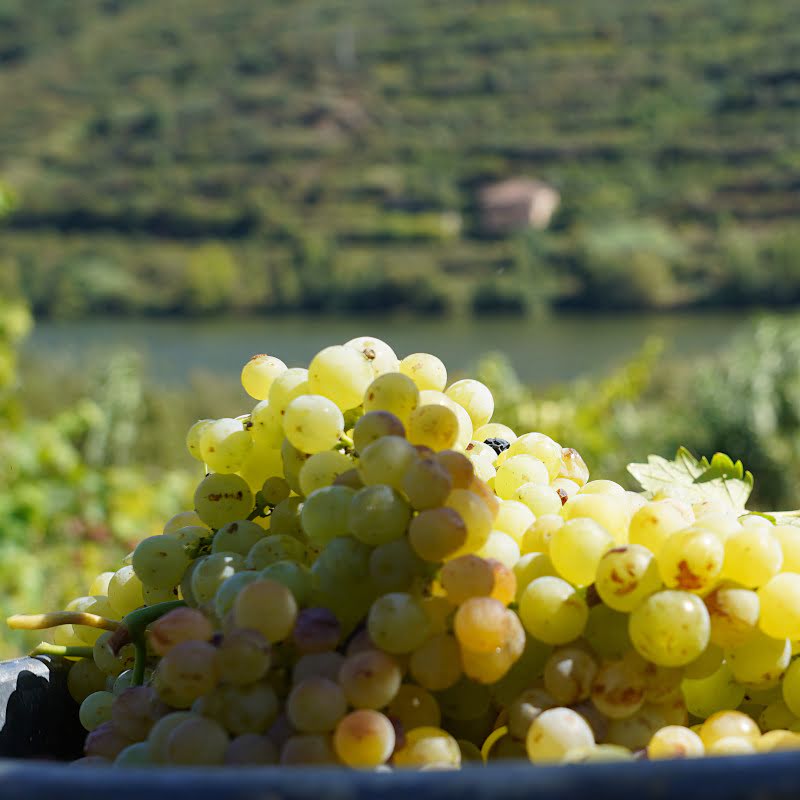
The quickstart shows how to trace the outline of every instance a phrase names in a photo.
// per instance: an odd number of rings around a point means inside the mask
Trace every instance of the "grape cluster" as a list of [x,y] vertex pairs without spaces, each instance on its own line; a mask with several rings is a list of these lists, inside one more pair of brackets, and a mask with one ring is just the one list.
[[358,768],[455,768],[466,761],[524,758],[541,763],[688,757],[800,748],[800,614],[800,530],[712,503],[693,506],[669,498],[648,499],[608,480],[592,480],[579,453],[538,432],[520,434],[491,420],[495,405],[490,389],[474,379],[449,383],[441,360],[423,352],[400,360],[385,342],[364,337],[318,352],[307,368],[289,368],[274,356],[256,355],[242,370],[242,384],[258,404],[243,417],[199,421],[188,431],[187,449],[210,470],[197,487],[193,509],[176,514],[159,535],[143,539],[120,570],[104,573],[56,620],[55,641],[74,662],[68,679],[88,734],[84,764],[337,764]]

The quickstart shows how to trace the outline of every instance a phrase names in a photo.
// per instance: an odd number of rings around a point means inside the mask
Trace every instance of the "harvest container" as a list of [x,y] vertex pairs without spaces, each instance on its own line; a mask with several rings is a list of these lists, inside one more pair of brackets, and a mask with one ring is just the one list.
[[0,799],[5,800],[29,800],[46,797],[55,800],[83,800],[101,794],[114,800],[284,800],[800,800],[800,752],[790,752],[756,756],[699,759],[676,762],[645,762],[543,767],[514,762],[496,763],[489,767],[471,767],[458,772],[399,772],[378,774],[319,768],[133,769],[74,767],[56,761],[79,756],[84,735],[77,719],[77,707],[66,692],[65,665],[57,660],[26,658],[0,663]]

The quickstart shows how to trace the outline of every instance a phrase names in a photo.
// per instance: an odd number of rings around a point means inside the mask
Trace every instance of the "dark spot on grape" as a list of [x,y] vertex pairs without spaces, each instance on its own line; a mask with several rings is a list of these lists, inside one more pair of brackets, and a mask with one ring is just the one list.
[[510,444],[507,440],[500,438],[489,438],[484,441],[484,443],[492,448],[498,456],[499,454],[510,448]]

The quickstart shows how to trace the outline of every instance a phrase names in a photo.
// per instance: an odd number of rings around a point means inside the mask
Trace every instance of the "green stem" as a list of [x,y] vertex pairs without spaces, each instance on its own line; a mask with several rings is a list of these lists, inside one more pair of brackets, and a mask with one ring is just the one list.
[[68,646],[58,645],[46,642],[42,642],[30,652],[29,656],[48,655],[70,658],[93,658],[93,648],[90,646]]
[[131,686],[141,686],[144,682],[145,667],[147,654],[146,644],[143,636],[134,639],[135,658]]

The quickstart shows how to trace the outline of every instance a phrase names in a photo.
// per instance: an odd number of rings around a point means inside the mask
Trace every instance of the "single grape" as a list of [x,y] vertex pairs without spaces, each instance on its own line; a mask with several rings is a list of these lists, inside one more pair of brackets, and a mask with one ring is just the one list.
[[194,496],[195,508],[202,521],[213,528],[219,528],[229,522],[246,518],[249,514],[253,507],[253,494],[245,480],[237,475],[213,473],[204,478],[198,486]]
[[553,564],[562,578],[577,586],[586,586],[594,582],[600,560],[614,546],[614,540],[610,533],[600,524],[591,519],[583,518],[572,518],[553,533],[550,543],[549,554]]
[[264,354],[253,355],[243,367],[241,373],[242,386],[249,395],[257,400],[264,400],[268,398],[270,389],[275,379],[288,369],[280,359]]
[[176,539],[169,536],[158,535],[143,539],[134,550],[132,566],[142,584],[159,589],[166,589],[174,587],[179,583],[190,561],[181,543]]
[[379,484],[366,487],[357,492],[352,500],[348,517],[348,526],[351,533],[360,541],[372,546],[387,543],[404,535],[410,521],[412,512],[408,504],[400,494],[389,486]]
[[568,582],[556,577],[543,576],[532,581],[524,590],[519,601],[519,616],[528,633],[547,644],[566,644],[581,635],[588,617],[588,609],[584,600]]
[[212,471],[220,473],[234,473],[239,469],[253,446],[252,438],[249,431],[245,430],[241,420],[229,418],[222,418],[208,423],[203,429],[199,442],[200,450],[203,460]]
[[295,685],[288,697],[286,709],[290,721],[297,730],[303,733],[326,733],[332,731],[347,711],[347,701],[341,687],[329,679],[321,677],[310,677]]
[[411,414],[419,404],[419,389],[413,380],[406,375],[399,372],[390,372],[378,376],[368,387],[364,396],[364,404],[365,416],[372,412],[387,412],[395,417],[403,425],[407,424]]
[[352,711],[341,719],[335,729],[333,741],[335,751],[340,760],[348,766],[356,768],[373,768],[385,763],[393,753],[396,740],[394,727],[389,719],[378,711],[367,709]]
[[595,742],[591,728],[583,718],[573,710],[560,707],[545,710],[532,721],[526,736],[526,747],[529,758],[535,764],[558,762],[567,756],[570,752],[579,748],[592,747]]
[[657,564],[651,552],[642,545],[631,544],[611,549],[605,553],[598,564],[594,585],[600,597],[606,605],[618,611],[631,612],[647,597],[663,587]]
[[308,372],[308,384],[311,392],[328,397],[343,411],[359,406],[367,388],[375,376],[368,362],[357,349],[341,346],[331,346],[320,351],[310,362]]
[[398,436],[384,436],[367,445],[360,453],[360,459],[358,468],[359,474],[365,486],[382,484],[390,486],[400,492],[403,488],[404,475],[418,457],[416,450],[408,441]]

